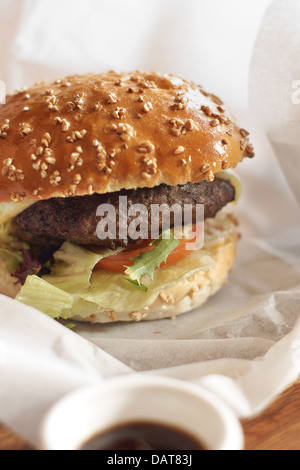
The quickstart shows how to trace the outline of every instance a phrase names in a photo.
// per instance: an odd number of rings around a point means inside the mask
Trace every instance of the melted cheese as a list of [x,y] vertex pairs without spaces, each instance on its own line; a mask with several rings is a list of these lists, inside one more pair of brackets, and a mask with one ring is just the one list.
[[229,181],[234,188],[235,190],[235,199],[232,203],[232,204],[236,204],[240,197],[242,189],[242,186],[236,174],[231,171],[223,171],[215,174],[215,177],[218,179]]
[[19,203],[9,202],[7,203],[0,203],[0,224],[1,224],[14,217],[15,217],[22,212],[35,203],[36,202],[29,202]]

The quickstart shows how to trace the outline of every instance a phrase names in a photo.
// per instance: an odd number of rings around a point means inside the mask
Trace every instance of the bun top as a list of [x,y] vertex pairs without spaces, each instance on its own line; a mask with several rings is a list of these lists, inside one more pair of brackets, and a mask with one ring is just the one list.
[[212,181],[216,172],[235,167],[245,156],[254,157],[253,149],[248,140],[248,132],[238,126],[226,111],[221,100],[217,97],[204,91],[202,87],[175,76],[136,72],[125,74],[110,72],[106,74],[90,74],[73,76],[57,80],[50,84],[38,84],[33,88],[19,91],[8,97],[6,104],[0,105],[0,202],[18,202],[110,192],[139,187],[151,187],[161,184],[175,185],[206,180]]

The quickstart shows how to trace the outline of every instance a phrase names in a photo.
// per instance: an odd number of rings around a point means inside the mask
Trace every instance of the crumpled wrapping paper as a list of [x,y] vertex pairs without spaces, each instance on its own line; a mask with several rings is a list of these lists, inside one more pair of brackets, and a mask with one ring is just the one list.
[[67,74],[92,71],[146,69],[175,73],[202,83],[206,88],[222,96],[243,126],[251,131],[251,138],[256,150],[256,159],[243,162],[237,170],[243,185],[243,192],[239,203],[233,209],[240,220],[241,240],[233,272],[227,285],[198,311],[191,312],[175,319],[132,324],[112,324],[102,326],[79,324],[72,331],[32,309],[0,296],[0,419],[34,444],[38,444],[38,429],[45,413],[55,401],[70,390],[119,374],[140,373],[170,376],[204,385],[227,401],[240,417],[249,417],[261,411],[279,393],[296,379],[300,371],[300,273],[299,144],[300,107],[293,102],[293,84],[300,76],[296,59],[300,51],[300,34],[296,27],[300,20],[300,10],[297,0],[257,1],[246,2],[213,0],[209,2],[189,0],[172,0],[144,2],[142,12],[136,0],[87,1],[83,4],[74,0],[31,0],[23,1],[2,0],[0,7],[0,24],[2,47],[0,53],[0,79],[6,82],[8,90],[32,84],[34,80],[56,78]]

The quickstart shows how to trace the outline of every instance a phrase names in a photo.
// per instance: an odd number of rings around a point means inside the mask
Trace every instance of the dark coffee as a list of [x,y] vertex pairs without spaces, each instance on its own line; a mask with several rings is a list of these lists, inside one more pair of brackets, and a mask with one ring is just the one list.
[[167,425],[162,423],[140,422],[133,422],[119,425],[109,429],[93,437],[82,446],[80,450],[205,450],[204,445],[194,436],[182,429]]

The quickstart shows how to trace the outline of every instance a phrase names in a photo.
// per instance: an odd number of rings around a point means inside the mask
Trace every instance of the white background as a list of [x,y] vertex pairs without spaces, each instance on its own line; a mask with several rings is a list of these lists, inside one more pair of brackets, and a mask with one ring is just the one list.
[[95,0],[0,0],[0,79],[5,80],[10,91],[21,86],[30,86],[37,80],[54,78],[67,74],[86,72],[101,72],[111,69],[126,71],[138,69],[178,74],[199,83],[223,97],[234,111],[246,105],[248,71],[253,45],[264,10],[270,4],[270,0]]

